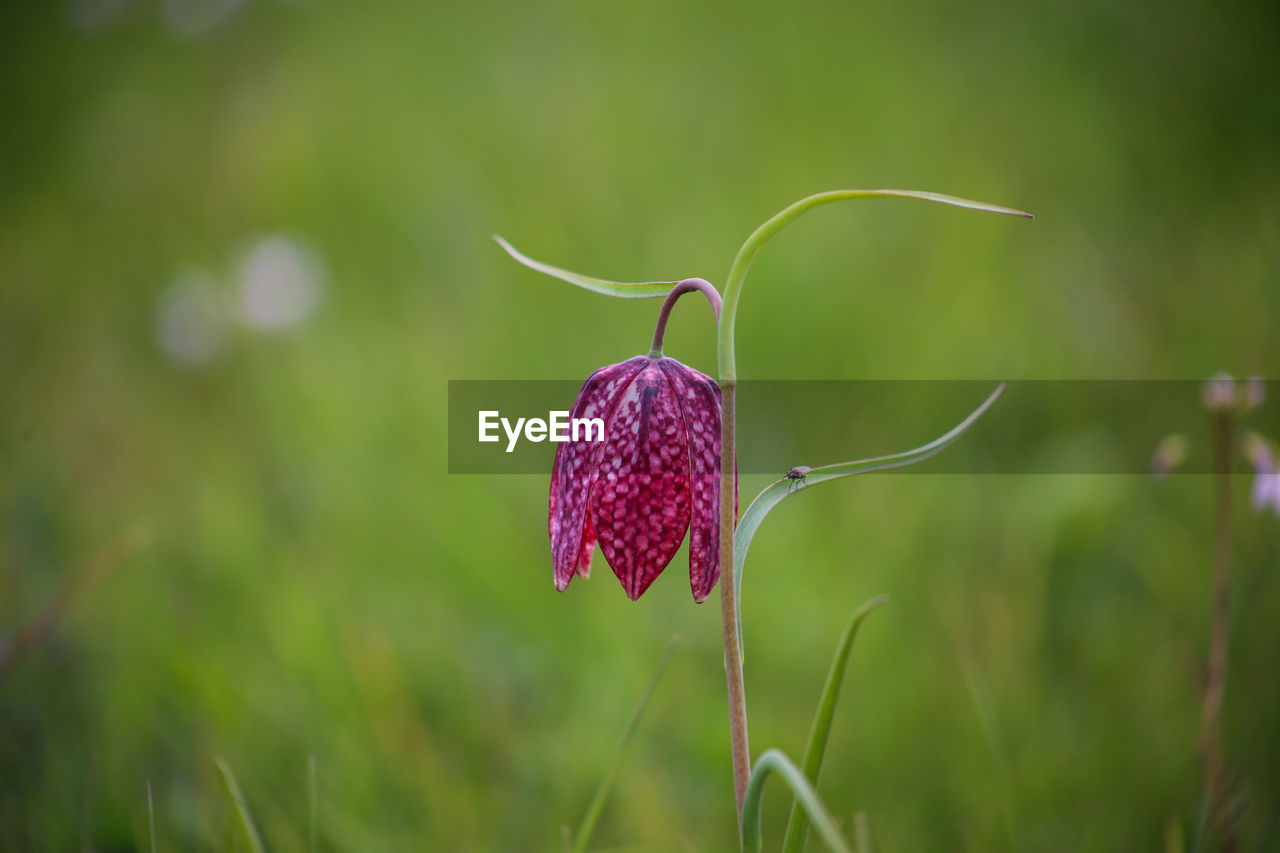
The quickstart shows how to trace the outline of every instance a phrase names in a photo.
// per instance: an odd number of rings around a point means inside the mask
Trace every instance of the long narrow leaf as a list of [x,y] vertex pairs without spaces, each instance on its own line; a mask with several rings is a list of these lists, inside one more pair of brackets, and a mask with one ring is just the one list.
[[573,852],[580,853],[586,849],[621,764],[626,748],[675,649],[679,641],[679,636],[672,636],[657,664],[624,732],[612,760],[603,777],[583,819],[574,841]]
[[[870,612],[888,601],[888,597],[882,595],[869,600],[854,611],[837,646],[813,723],[802,761],[802,769],[806,778],[816,787],[838,700],[853,643],[862,622]],[[793,804],[782,849],[786,853],[800,853],[804,848],[810,821],[798,798]]]
[[596,293],[623,298],[648,298],[665,296],[679,281],[640,282],[636,283],[618,282],[587,276],[541,262],[524,255],[500,236],[493,234],[493,239],[514,259],[526,267]]
[[820,192],[798,200],[785,208],[758,227],[748,238],[735,258],[733,267],[748,266],[765,243],[798,217],[816,207],[835,202],[867,198],[896,198],[922,200],[956,207],[1029,219],[1035,219],[1034,215],[1027,212],[1003,206],[945,194],[925,191],[893,189],[877,189],[871,190],[852,189]]
[[722,325],[718,343],[718,357],[721,380],[736,380],[736,359],[732,332],[743,283],[754,259],[765,244],[790,223],[806,212],[822,205],[840,201],[868,198],[892,198],[915,199],[975,210],[1032,219],[1033,215],[1020,210],[944,194],[922,191],[891,189],[862,190],[852,189],[822,192],[801,199],[788,206],[760,225],[745,241],[735,256],[726,279],[723,294]]
[[245,798],[229,766],[223,758],[217,757],[215,762],[223,780],[225,786],[233,802],[242,830],[251,853],[264,853],[265,849],[262,840],[254,823]]
[[945,434],[922,446],[900,453],[813,468],[800,480],[783,478],[769,485],[758,494],[741,518],[734,532],[734,576],[738,611],[736,615],[740,642],[742,635],[741,617],[742,583],[746,555],[753,538],[766,515],[786,498],[814,485],[849,476],[908,466],[931,458],[956,440],[978,420],[1003,392],[1004,386],[1002,382],[984,402],[967,417]]
[[807,812],[814,826],[830,848],[841,853],[850,853],[850,849],[842,837],[834,820],[802,772],[779,750],[771,749],[764,752],[757,761],[749,781],[743,803],[742,826],[742,847],[745,853],[759,853],[762,846],[762,802],[765,783],[771,772],[778,772],[792,790],[797,800]]

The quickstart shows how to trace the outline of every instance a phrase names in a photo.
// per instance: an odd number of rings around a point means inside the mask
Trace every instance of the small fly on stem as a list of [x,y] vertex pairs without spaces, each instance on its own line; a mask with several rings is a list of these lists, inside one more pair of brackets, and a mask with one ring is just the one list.
[[799,487],[803,484],[808,473],[812,470],[810,466],[797,466],[792,468],[786,473],[785,478],[792,481],[788,488],[788,494],[794,489]]

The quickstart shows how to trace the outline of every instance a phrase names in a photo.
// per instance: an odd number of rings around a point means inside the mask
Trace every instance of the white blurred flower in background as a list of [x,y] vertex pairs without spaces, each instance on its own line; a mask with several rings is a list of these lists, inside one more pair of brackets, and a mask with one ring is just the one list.
[[[213,33],[229,21],[239,9],[245,5],[245,0],[164,0],[157,4],[149,3],[143,4],[149,14],[157,6],[161,7],[165,21],[173,34],[181,38],[197,38]],[[92,32],[104,29],[120,20],[133,4],[133,0],[64,0],[68,22],[73,28],[83,32]]]
[[156,316],[156,335],[161,349],[174,361],[184,366],[197,367],[209,364],[219,354],[225,342],[227,321],[216,278],[208,271],[194,270],[180,275],[167,289],[161,297]]
[[85,32],[92,32],[108,26],[120,17],[130,4],[130,0],[67,0],[66,9],[69,21],[75,29]]
[[300,324],[314,311],[321,301],[327,276],[323,261],[311,249],[288,237],[273,235],[260,240],[245,254],[239,270],[238,317],[244,324],[260,331],[278,333],[290,330]]
[[165,0],[164,5],[166,19],[174,32],[181,36],[194,37],[203,35],[216,29],[226,21],[242,4],[244,0]]

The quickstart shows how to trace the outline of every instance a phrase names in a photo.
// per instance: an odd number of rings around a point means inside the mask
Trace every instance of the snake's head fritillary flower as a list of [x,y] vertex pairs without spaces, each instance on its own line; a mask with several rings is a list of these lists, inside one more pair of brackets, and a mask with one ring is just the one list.
[[721,432],[721,396],[718,384],[706,375],[671,358],[646,355],[596,370],[585,382],[571,411],[571,419],[599,418],[604,424],[603,440],[589,441],[586,434],[558,445],[550,481],[549,528],[556,589],[565,590],[575,574],[587,577],[596,542],[630,600],[637,600],[667,566],[689,532],[690,582],[695,603],[705,601],[719,578],[719,507]]

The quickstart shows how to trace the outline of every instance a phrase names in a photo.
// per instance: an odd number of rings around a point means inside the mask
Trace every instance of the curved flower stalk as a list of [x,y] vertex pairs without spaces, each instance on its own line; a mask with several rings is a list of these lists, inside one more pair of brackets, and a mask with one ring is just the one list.
[[[903,198],[921,200],[981,211],[1031,218],[1030,214],[1010,208],[937,193],[894,189],[838,190],[811,195],[788,206],[757,228],[742,245],[731,264],[723,289],[717,329],[718,380],[721,393],[718,557],[736,568],[722,575],[720,584],[723,637],[730,718],[731,747],[735,790],[740,821],[744,819],[744,803],[747,797],[751,768],[742,666],[737,575],[741,573],[735,536],[736,480],[735,400],[737,375],[734,336],[736,311],[745,278],[756,255],[773,236],[802,214],[826,203],[863,198]],[[513,258],[534,270],[599,293],[622,297],[658,296],[670,289],[672,282],[621,283],[585,276],[526,257],[496,235],[496,239]],[[858,471],[838,471],[816,468],[795,478],[785,478],[796,491],[810,484]],[[883,467],[910,463],[905,460],[889,463],[887,458],[847,464],[853,466],[884,463]],[[768,494],[760,512],[760,518],[781,498]],[[774,756],[766,766],[779,766],[780,753],[768,752],[762,758]]]

